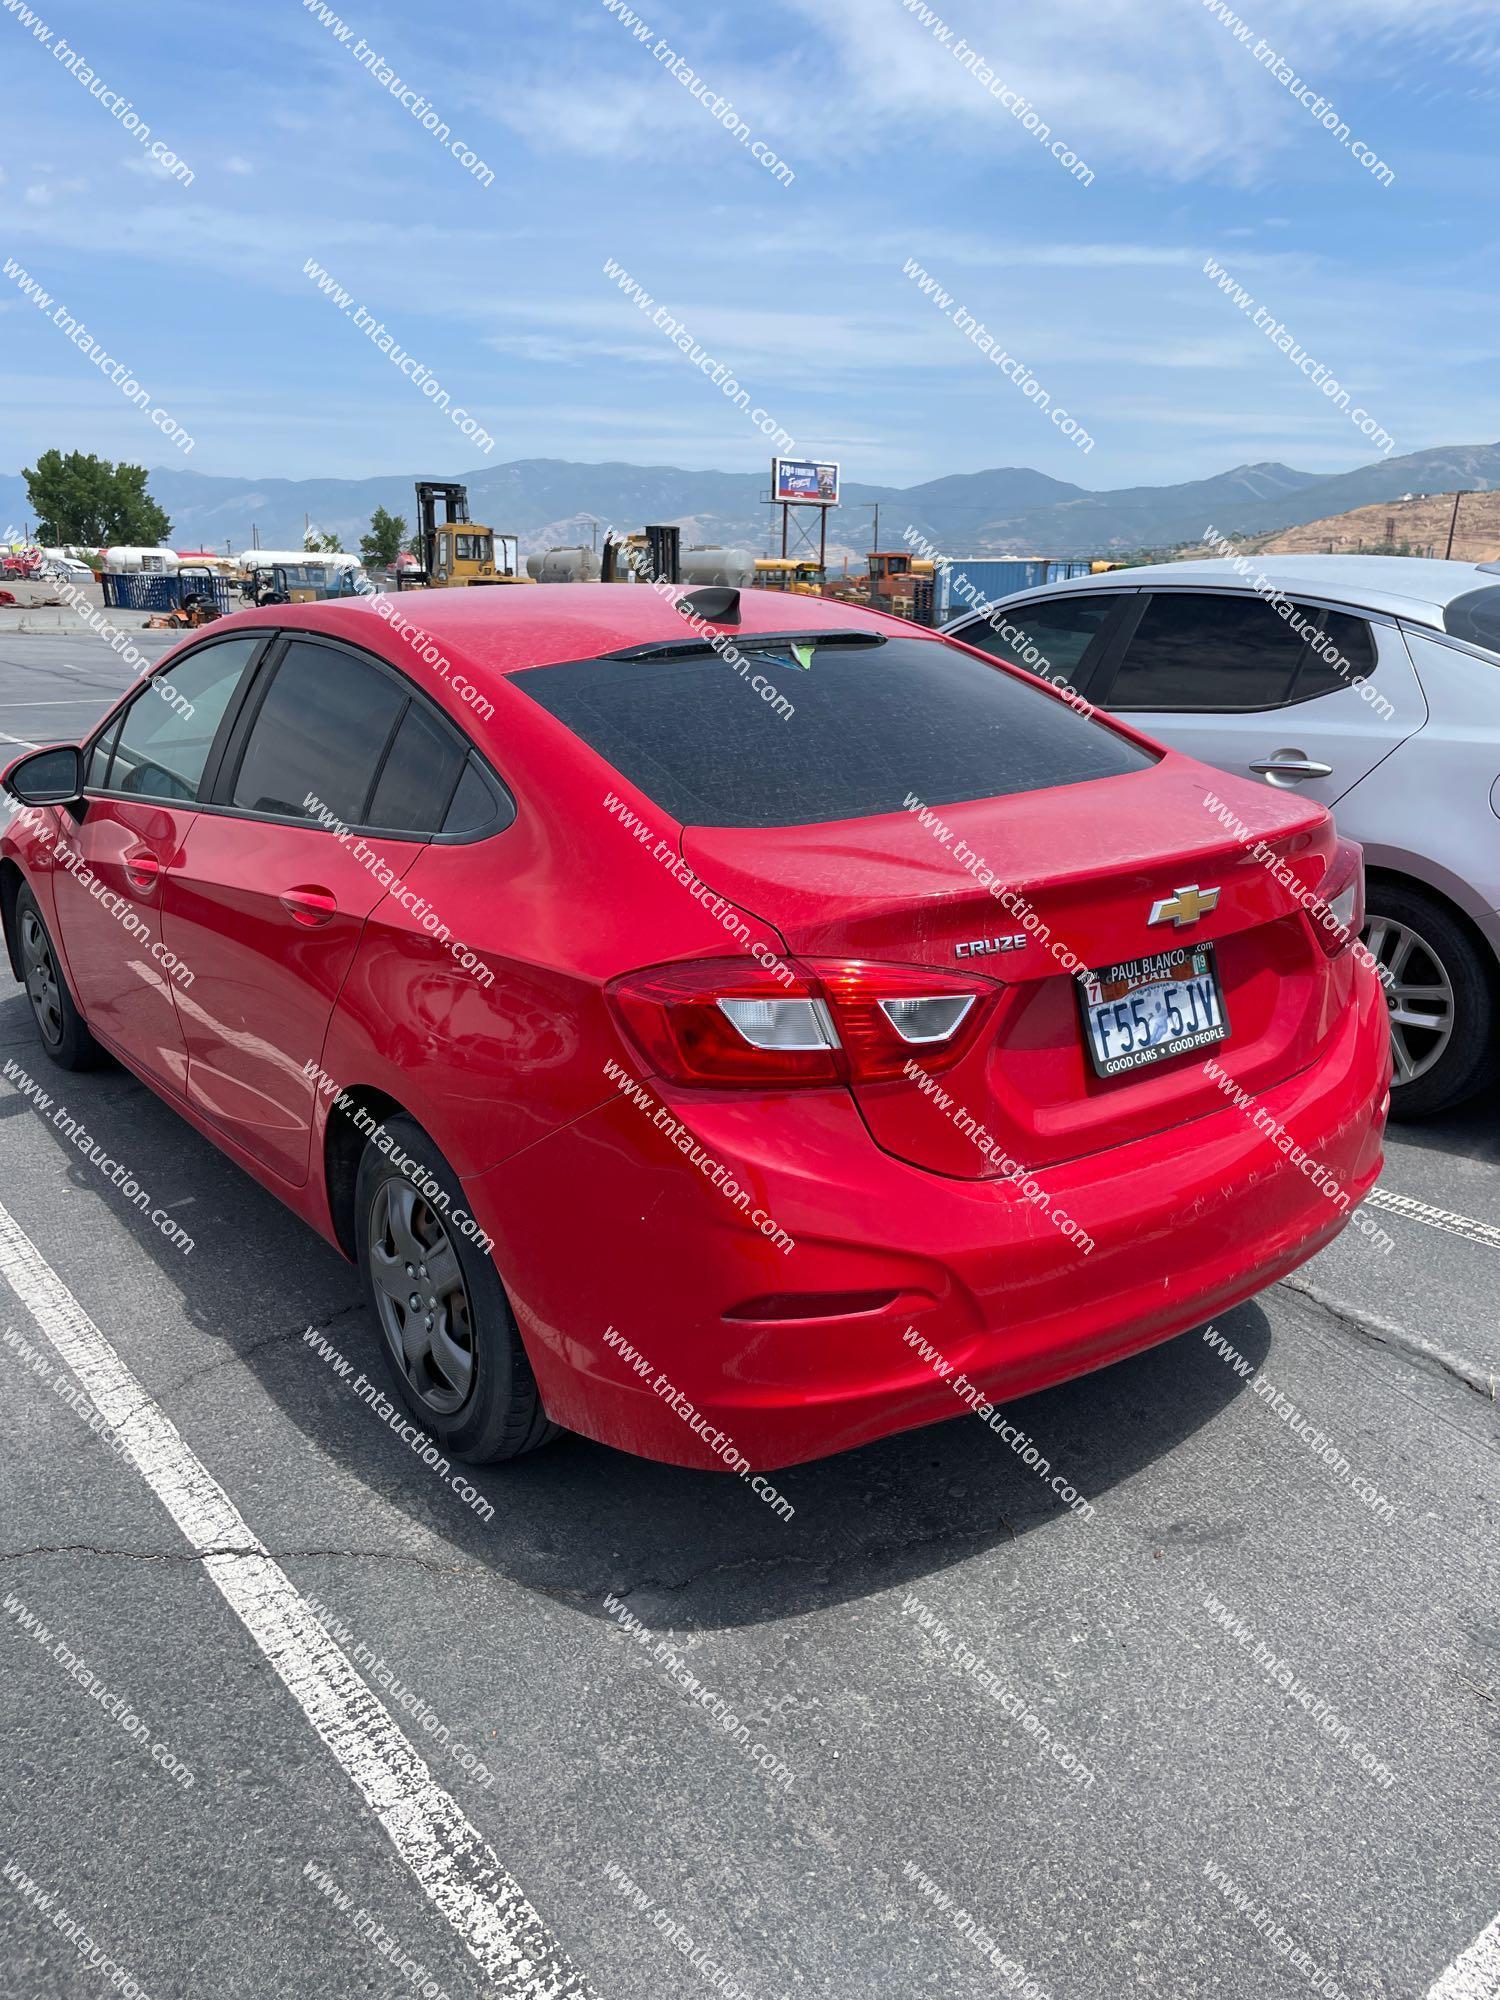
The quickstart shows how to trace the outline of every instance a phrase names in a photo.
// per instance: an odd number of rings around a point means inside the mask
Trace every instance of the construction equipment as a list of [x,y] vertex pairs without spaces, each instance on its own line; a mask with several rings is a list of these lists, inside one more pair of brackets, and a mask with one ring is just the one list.
[[[535,581],[521,570],[516,535],[499,533],[470,519],[467,489],[461,482],[416,481],[419,569],[397,570],[396,589],[528,584]],[[442,519],[438,519],[437,504],[442,503]]]
[[633,582],[652,584],[678,584],[681,580],[681,529],[676,524],[648,525],[643,532],[620,536],[612,531],[606,534],[601,557],[601,580],[606,583]]
[[[914,597],[914,580],[920,578],[933,579],[935,566],[932,561],[913,557],[909,550],[872,551],[868,558],[868,601],[873,608],[894,609],[898,601],[909,606]],[[900,615],[911,615],[909,610]]]

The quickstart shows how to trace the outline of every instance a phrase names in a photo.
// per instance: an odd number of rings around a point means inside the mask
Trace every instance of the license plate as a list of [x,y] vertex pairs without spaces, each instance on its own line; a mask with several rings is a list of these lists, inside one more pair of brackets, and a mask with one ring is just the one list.
[[1230,1033],[1212,943],[1096,968],[1080,977],[1079,992],[1086,1041],[1095,1073],[1106,1078],[1223,1041]]

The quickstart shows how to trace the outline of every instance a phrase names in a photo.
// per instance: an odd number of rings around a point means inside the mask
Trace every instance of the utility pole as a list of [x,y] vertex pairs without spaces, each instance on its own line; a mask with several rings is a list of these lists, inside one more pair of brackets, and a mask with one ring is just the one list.
[[1456,525],[1461,500],[1465,495],[1468,489],[1460,489],[1455,495],[1444,560],[1451,559]]
[[879,549],[879,521],[880,503],[859,503],[867,510],[873,510],[872,535],[872,552]]

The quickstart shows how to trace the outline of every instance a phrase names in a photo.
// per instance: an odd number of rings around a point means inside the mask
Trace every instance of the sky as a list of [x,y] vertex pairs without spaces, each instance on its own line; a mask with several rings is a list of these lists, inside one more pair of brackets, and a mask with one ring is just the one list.
[[[54,301],[38,310],[13,271],[0,279],[0,470],[14,472],[50,446],[251,479],[459,471],[537,457],[751,471],[768,463],[770,427],[857,479],[898,484],[1016,464],[1091,488],[1175,482],[1266,459],[1333,472],[1394,452],[1500,439],[1499,17],[1494,0],[1238,0],[1056,0],[1029,10],[922,0],[643,0],[525,0],[455,9],[359,0],[221,0],[212,8],[0,0],[0,253]],[[140,409],[53,323],[59,308],[86,327],[151,400]],[[1289,358],[1203,267],[1211,257],[1299,346]],[[1292,73],[1350,129],[1347,145],[1292,93]],[[354,323],[362,308],[409,356],[407,374]],[[700,367],[652,319],[658,306],[698,344]],[[1314,384],[1313,367],[1335,377],[1368,429]],[[402,99],[352,53],[361,39],[395,75]],[[63,40],[93,71],[98,97],[53,52]],[[955,303],[945,312],[906,270],[914,261]],[[349,297],[346,312],[305,273],[310,259]],[[720,363],[749,394],[748,412],[714,382]],[[409,375],[417,367],[448,395],[447,411]],[[644,313],[621,286],[633,280],[655,303]],[[966,336],[958,305],[987,331]]]

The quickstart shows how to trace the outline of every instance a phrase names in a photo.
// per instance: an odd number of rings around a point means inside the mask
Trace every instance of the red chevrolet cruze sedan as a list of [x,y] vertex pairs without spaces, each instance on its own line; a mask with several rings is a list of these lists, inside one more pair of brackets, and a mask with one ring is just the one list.
[[113,1055],[361,1267],[388,1368],[409,1410],[457,1458],[506,1458],[565,1428],[663,1461],[775,1468],[958,1414],[957,1373],[993,1401],[1035,1390],[1157,1343],[1258,1291],[1330,1241],[1378,1174],[1389,1077],[1385,1006],[1360,950],[1361,860],[1320,807],[1205,770],[1024,673],[888,616],[782,594],[572,585],[265,607],[187,638],[77,746],[28,753],[4,774],[18,809],[0,845],[0,911],[48,1055],[67,1068]]

